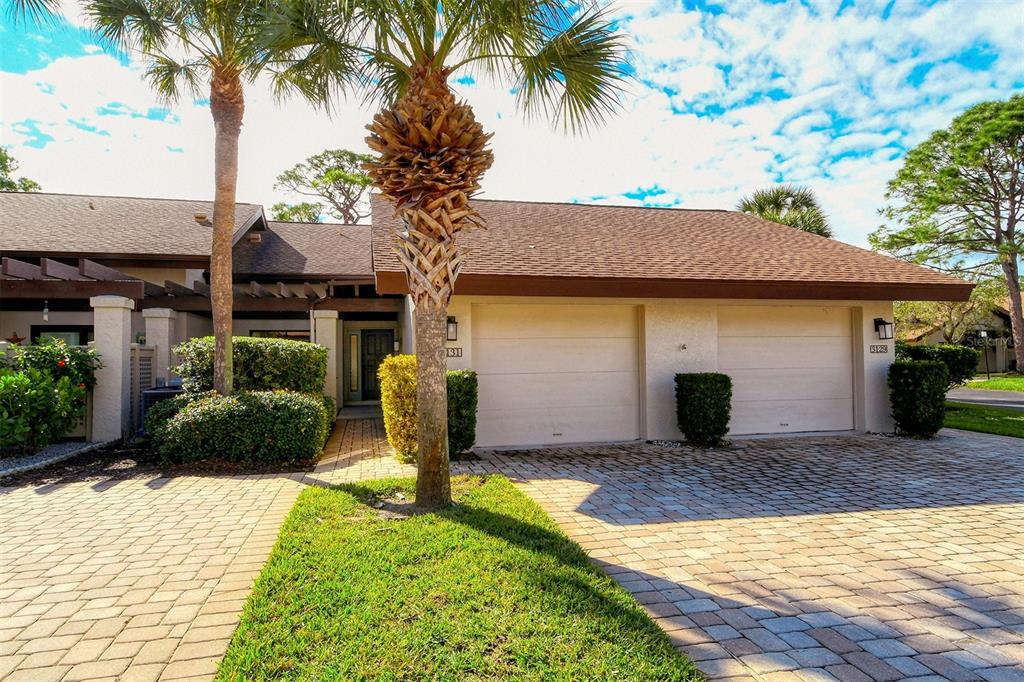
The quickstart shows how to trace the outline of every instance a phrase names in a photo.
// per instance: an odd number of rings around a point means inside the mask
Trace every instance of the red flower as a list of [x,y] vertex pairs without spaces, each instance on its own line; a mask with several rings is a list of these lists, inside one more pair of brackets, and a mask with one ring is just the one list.
[[79,386],[79,388],[86,388],[86,384],[84,383],[80,383]]
[[57,366],[60,367],[64,367],[66,364],[64,360],[60,360],[57,362]]

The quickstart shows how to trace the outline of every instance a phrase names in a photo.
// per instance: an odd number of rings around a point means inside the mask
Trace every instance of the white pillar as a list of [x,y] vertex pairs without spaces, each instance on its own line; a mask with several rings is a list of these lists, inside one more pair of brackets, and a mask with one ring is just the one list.
[[855,430],[890,434],[894,430],[888,389],[888,370],[895,358],[895,339],[880,340],[874,328],[874,318],[881,318],[890,322],[894,321],[892,302],[867,302],[862,306],[853,308],[853,317]]
[[155,376],[166,384],[170,377],[170,368],[174,362],[171,349],[174,344],[176,319],[176,312],[167,308],[147,308],[142,311],[145,324],[145,332],[146,346],[155,347]]
[[134,300],[119,296],[106,295],[89,298],[94,312],[94,329],[95,347],[104,366],[96,372],[96,384],[93,394],[93,418],[92,441],[108,441],[122,438],[128,432],[130,416],[130,369],[131,313],[134,307]]
[[338,311],[330,310],[313,310],[313,338],[315,342],[327,348],[327,369],[323,393],[333,399],[338,407],[337,384],[338,359],[337,338],[337,328],[339,315]]

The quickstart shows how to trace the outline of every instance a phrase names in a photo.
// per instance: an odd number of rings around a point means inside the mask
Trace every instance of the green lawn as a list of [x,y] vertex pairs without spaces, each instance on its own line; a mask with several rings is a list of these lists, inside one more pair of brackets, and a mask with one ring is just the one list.
[[989,380],[968,381],[967,387],[974,389],[983,389],[1013,391],[1020,391],[1024,392],[1024,376],[1014,375],[1003,375],[1005,376],[995,377]]
[[951,402],[947,402],[947,409],[944,425],[947,427],[994,434],[1024,438],[1024,411],[1017,411],[1008,409]]
[[411,500],[415,483],[408,478],[334,488],[310,488],[302,492],[255,587],[218,674],[220,679],[353,679],[436,680],[518,679],[699,680],[703,678],[626,592],[588,562],[585,554],[530,500],[502,476],[453,478],[456,505],[449,510],[402,519],[386,518],[373,505],[377,500],[395,501],[397,492]]

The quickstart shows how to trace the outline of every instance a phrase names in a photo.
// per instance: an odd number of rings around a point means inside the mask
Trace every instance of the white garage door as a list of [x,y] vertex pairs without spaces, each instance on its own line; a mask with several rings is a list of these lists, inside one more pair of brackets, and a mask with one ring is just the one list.
[[535,445],[560,443],[632,440],[639,438],[639,394],[636,308],[632,306],[600,305],[549,305],[475,304],[472,309],[472,364],[479,376],[479,399],[477,439],[478,446]]
[[802,308],[721,306],[718,314],[720,371],[732,376],[734,386],[731,432],[737,434],[840,430],[853,429],[853,392],[851,312],[848,308]]

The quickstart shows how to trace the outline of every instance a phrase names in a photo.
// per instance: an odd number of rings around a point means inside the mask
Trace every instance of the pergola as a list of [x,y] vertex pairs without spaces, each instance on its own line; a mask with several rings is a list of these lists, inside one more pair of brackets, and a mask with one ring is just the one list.
[[[137,309],[160,308],[189,312],[211,311],[209,284],[198,281],[189,286],[166,280],[163,286],[157,285],[85,258],[78,258],[76,265],[41,257],[38,264],[3,256],[0,266],[0,299],[86,300],[98,295],[117,295],[135,300]],[[328,310],[345,312],[398,313],[401,309],[401,298],[360,297],[359,285],[373,285],[373,279],[331,280],[330,285],[354,285],[355,297],[339,297],[320,294],[310,282],[302,282],[303,294],[297,294],[291,286],[279,281],[272,284],[253,281],[235,284],[233,310],[237,312],[306,312],[314,310]],[[328,293],[334,288],[328,285]]]

